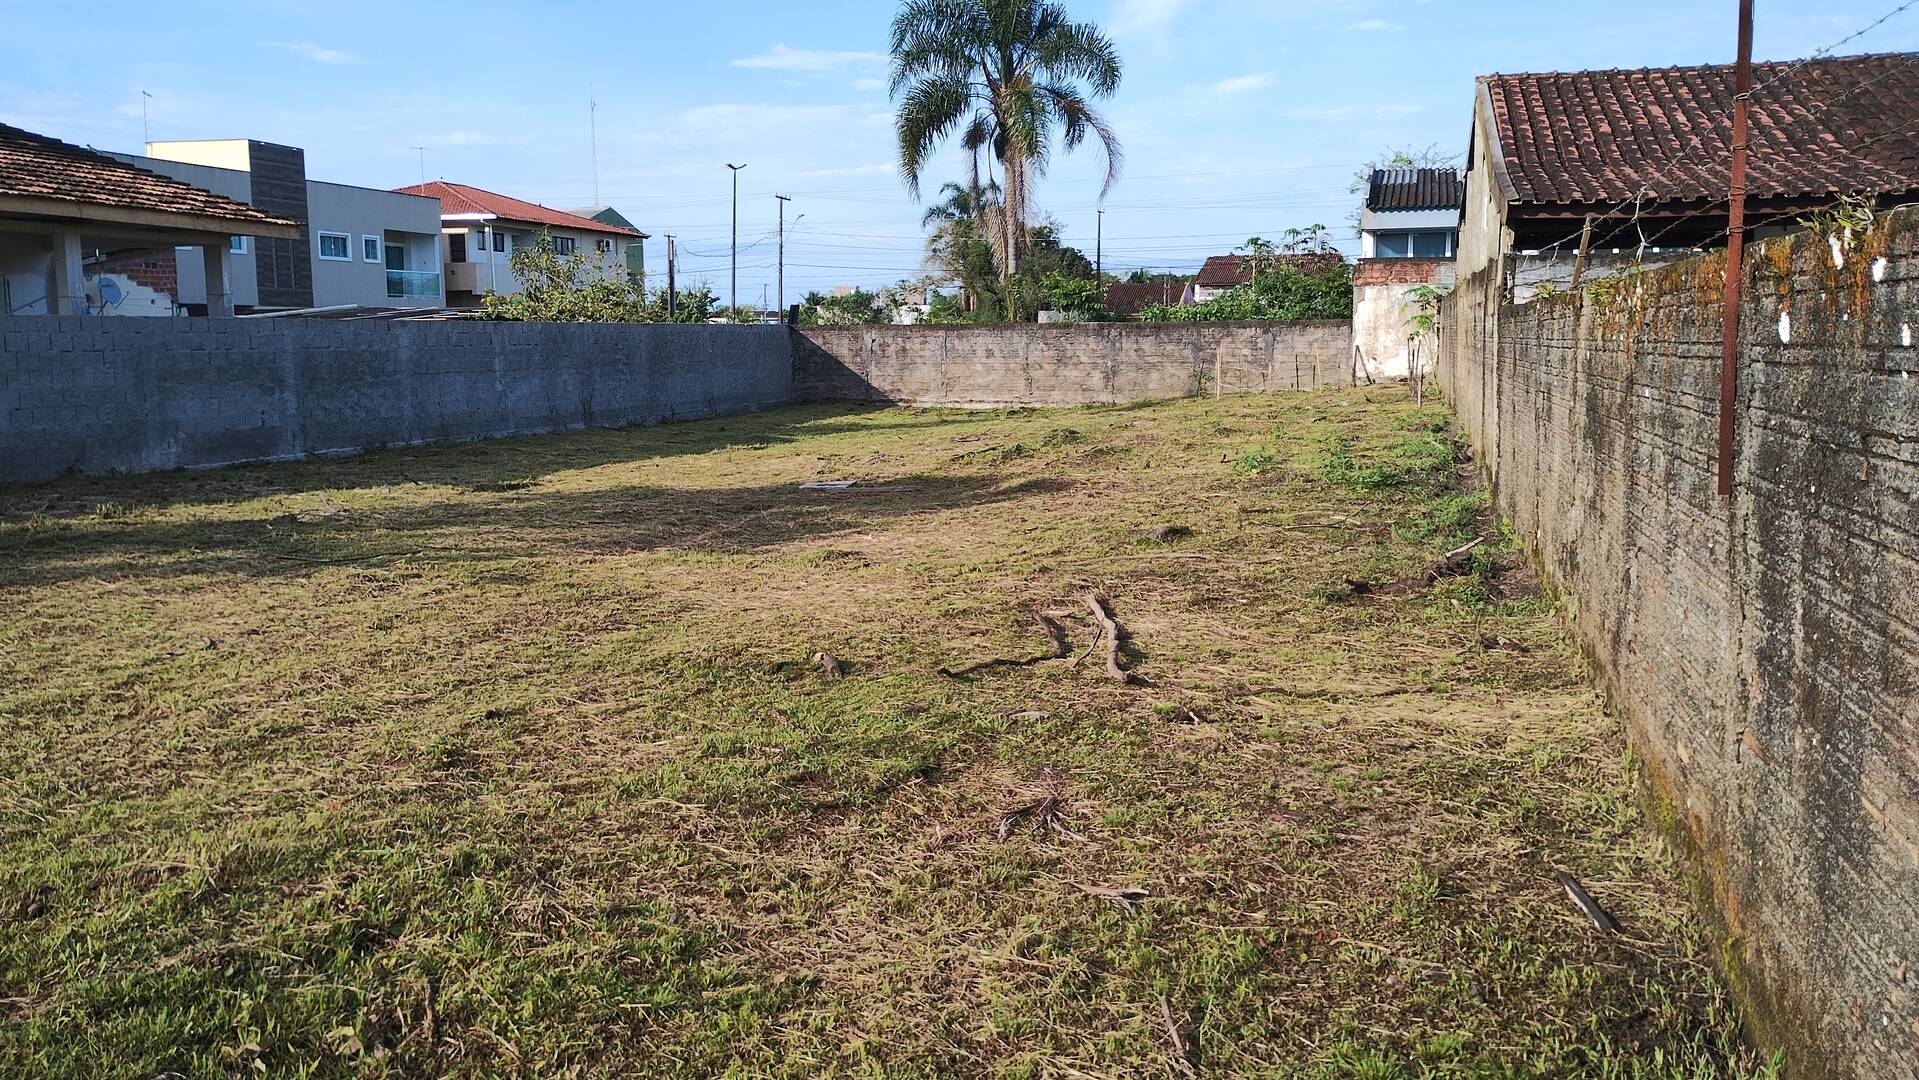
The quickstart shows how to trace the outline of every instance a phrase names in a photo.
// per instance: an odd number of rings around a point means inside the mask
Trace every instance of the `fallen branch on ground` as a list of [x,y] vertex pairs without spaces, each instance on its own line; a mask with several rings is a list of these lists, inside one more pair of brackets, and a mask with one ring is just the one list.
[[1124,684],[1132,684],[1135,675],[1120,666],[1118,657],[1123,631],[1120,625],[1110,613],[1107,598],[1102,592],[1096,590],[1087,596],[1087,605],[1101,629],[1106,647],[1106,671],[1111,677]]
[[1619,934],[1620,928],[1617,919],[1599,905],[1571,874],[1563,871],[1555,871],[1555,877],[1568,896],[1589,920],[1596,929],[1604,933]]
[[1174,1051],[1174,1062],[1180,1071],[1187,1075],[1197,1075],[1196,1055],[1187,1043],[1173,1017],[1167,996],[1161,995],[1159,1001],[1161,1017]]
[[1447,576],[1461,576],[1469,572],[1471,565],[1470,553],[1486,541],[1484,537],[1479,537],[1469,543],[1447,553],[1437,562],[1428,568],[1426,576],[1429,581],[1436,581]]
[[978,662],[956,669],[942,667],[936,670],[940,676],[956,679],[999,667],[1028,667],[1048,661],[1066,659],[1070,653],[1070,647],[1064,630],[1055,620],[1044,614],[1033,612],[1032,616],[1052,644],[1053,650],[1049,654],[1025,658],[997,658]]
[[1119,888],[1107,886],[1071,883],[1073,887],[1085,894],[1105,900],[1125,911],[1132,912],[1140,902],[1150,897],[1150,891],[1138,888]]

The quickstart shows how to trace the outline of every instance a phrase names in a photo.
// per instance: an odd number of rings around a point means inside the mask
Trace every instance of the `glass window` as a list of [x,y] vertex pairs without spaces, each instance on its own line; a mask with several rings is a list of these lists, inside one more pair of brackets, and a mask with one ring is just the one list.
[[575,239],[571,237],[553,237],[552,241],[556,256],[568,256],[574,253],[575,247]]
[[507,236],[505,233],[496,231],[492,237],[492,251],[503,253],[507,251]]
[[327,260],[346,261],[351,259],[350,250],[350,238],[349,234],[322,232],[317,234],[319,257]]
[[229,250],[234,254],[246,254],[249,248],[249,237],[243,236],[234,236],[229,238]]
[[447,234],[448,244],[448,260],[453,263],[466,263],[466,248],[467,232],[454,232]]
[[1412,234],[1404,232],[1380,232],[1375,235],[1375,257],[1388,258],[1398,258],[1409,257],[1412,253]]
[[383,242],[380,236],[362,235],[363,259],[368,262],[381,262],[383,257]]
[[1418,233],[1413,237],[1412,252],[1413,256],[1421,258],[1444,258],[1451,255],[1450,244],[1450,234],[1445,232]]

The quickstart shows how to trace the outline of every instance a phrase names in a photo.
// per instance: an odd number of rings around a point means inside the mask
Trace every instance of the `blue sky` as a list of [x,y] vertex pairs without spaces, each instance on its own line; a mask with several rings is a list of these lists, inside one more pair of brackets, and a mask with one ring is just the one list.
[[[419,146],[426,146],[425,173],[563,207],[593,199],[587,100],[597,98],[599,195],[650,232],[649,267],[662,267],[664,233],[681,237],[684,273],[726,289],[729,162],[742,162],[740,292],[750,302],[773,283],[775,192],[789,194],[788,296],[835,284],[880,285],[915,275],[920,264],[919,209],[897,181],[883,58],[892,2],[522,3],[173,3],[111,7],[0,0],[0,120],[101,149],[138,151],[144,89],[154,139],[250,137],[305,147],[310,177],[387,188],[420,179]],[[1066,0],[1070,12],[1108,28],[1125,59],[1124,85],[1105,107],[1128,152],[1125,176],[1106,202],[1106,268],[1185,269],[1248,238],[1319,222],[1344,229],[1354,198],[1346,191],[1355,166],[1391,146],[1465,147],[1475,74],[1730,61],[1735,0]],[[1898,6],[1894,0],[1769,0],[1759,5],[1759,57],[1794,58],[1831,44]],[[1091,255],[1099,162],[1084,154],[1056,159],[1037,201]],[[1841,52],[1919,50],[1919,7],[1851,42]],[[960,176],[960,161],[946,156],[928,174],[932,183]]]

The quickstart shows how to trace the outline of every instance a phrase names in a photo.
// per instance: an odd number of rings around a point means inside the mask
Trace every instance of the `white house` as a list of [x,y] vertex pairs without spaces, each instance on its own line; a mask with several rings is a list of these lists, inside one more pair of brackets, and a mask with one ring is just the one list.
[[[440,268],[439,206],[434,199],[375,189],[308,179],[303,149],[248,139],[148,142],[145,155],[112,154],[122,161],[306,223],[300,236],[290,239],[244,236],[232,239],[236,310],[249,312],[354,306],[373,308],[437,308],[445,304]],[[199,268],[190,258],[178,258],[173,300],[192,311],[205,301],[205,283]],[[141,268],[130,264],[120,268],[128,279],[141,277]]]

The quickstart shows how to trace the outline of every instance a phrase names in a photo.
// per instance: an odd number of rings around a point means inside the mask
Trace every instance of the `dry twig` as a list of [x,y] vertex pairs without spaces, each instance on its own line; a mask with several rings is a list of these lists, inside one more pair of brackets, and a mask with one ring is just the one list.
[[956,679],[999,667],[1028,667],[1049,661],[1066,659],[1070,653],[1070,647],[1064,630],[1053,618],[1041,613],[1033,613],[1032,617],[1038,624],[1053,646],[1051,653],[1027,658],[997,658],[979,662],[955,669],[943,667],[937,669],[937,673],[944,677]]
[[1096,590],[1088,595],[1086,603],[1102,631],[1106,654],[1105,669],[1111,677],[1124,684],[1131,684],[1134,680],[1134,675],[1119,664],[1119,649],[1123,639],[1123,629],[1110,612],[1108,606],[1110,602],[1104,593]]

